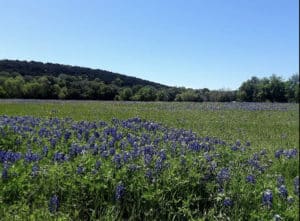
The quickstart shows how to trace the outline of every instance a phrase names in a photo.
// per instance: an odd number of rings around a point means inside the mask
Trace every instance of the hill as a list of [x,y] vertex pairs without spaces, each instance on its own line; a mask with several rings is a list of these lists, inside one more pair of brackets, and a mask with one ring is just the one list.
[[50,76],[57,77],[61,74],[69,75],[83,78],[91,81],[97,79],[107,84],[111,84],[115,81],[121,81],[122,86],[126,86],[131,87],[137,85],[146,86],[146,85],[155,87],[156,88],[166,88],[168,86],[157,83],[125,75],[104,70],[87,68],[88,67],[83,67],[67,65],[52,63],[45,63],[34,61],[30,61],[10,60],[4,59],[6,60],[0,60],[0,72],[6,72],[10,73],[14,72],[18,73],[23,76],[41,76],[45,75]]

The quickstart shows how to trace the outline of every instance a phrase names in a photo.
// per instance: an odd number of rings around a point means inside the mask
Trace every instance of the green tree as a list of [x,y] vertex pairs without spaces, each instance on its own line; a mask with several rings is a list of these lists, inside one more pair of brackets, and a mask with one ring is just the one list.
[[154,87],[150,86],[146,86],[139,89],[139,91],[134,95],[133,99],[135,100],[144,101],[155,101],[156,97],[156,89]]
[[25,82],[22,76],[17,76],[14,78],[9,78],[5,80],[4,85],[4,89],[6,92],[8,97],[11,98],[22,98],[23,96],[23,87]]
[[127,87],[128,88],[125,88],[121,89],[120,93],[119,94],[120,101],[121,100],[127,101],[130,100],[133,94],[132,89]]
[[161,101],[169,101],[169,94],[167,90],[163,89],[159,90],[158,89],[156,96],[156,100]]
[[260,81],[258,78],[253,76],[249,81],[248,79],[245,83],[244,81],[238,91],[238,95],[237,95],[239,100],[244,101],[250,102],[253,101],[257,101],[257,95],[259,91],[258,84],[259,86]]
[[271,101],[274,102],[286,102],[285,91],[285,85],[281,77],[275,76],[277,75],[272,75],[270,78],[270,84],[269,88],[270,88]]
[[25,98],[44,98],[43,95],[43,85],[42,85],[37,82],[33,81],[34,82],[28,82],[24,85],[23,92]]
[[7,94],[5,90],[1,85],[0,88],[0,98],[6,98],[7,96]]
[[291,76],[285,84],[286,97],[287,101],[292,102],[299,102],[299,74],[296,73]]
[[185,91],[179,94],[178,93],[175,100],[178,101],[202,101],[200,95],[201,94],[198,94],[195,90],[189,89]]

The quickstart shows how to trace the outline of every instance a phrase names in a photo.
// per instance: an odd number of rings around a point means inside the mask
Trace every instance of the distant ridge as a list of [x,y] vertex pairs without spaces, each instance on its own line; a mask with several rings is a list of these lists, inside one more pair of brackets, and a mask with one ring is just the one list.
[[5,71],[11,73],[16,72],[23,76],[29,75],[30,76],[41,76],[45,75],[57,77],[61,74],[65,74],[75,76],[81,76],[89,80],[93,80],[97,78],[102,81],[106,84],[111,84],[115,80],[119,78],[122,82],[123,86],[131,87],[136,85],[147,86],[152,86],[156,88],[169,88],[169,86],[134,77],[99,69],[95,69],[84,67],[68,65],[53,63],[46,63],[35,61],[24,61],[16,60],[2,59],[0,62],[0,71]]

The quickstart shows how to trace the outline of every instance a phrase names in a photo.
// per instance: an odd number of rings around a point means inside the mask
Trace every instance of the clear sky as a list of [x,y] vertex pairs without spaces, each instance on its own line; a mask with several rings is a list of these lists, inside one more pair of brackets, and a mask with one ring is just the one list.
[[242,82],[253,76],[268,77],[272,74],[276,74],[287,80],[293,73],[299,72],[299,0],[293,0],[144,0],[0,0],[0,59],[35,60],[45,62],[51,62],[104,69],[173,86],[182,86],[194,88],[225,89],[237,89]]

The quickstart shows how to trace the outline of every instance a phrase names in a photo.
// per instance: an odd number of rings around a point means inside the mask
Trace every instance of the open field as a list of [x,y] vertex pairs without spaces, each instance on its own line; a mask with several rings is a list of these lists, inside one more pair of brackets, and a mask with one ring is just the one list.
[[276,214],[286,220],[299,220],[299,104],[247,103],[166,103],[68,101],[0,100],[0,170],[2,174],[0,181],[0,216],[5,220],[41,219],[82,220],[114,220],[118,219],[145,220],[226,220],[228,216],[233,220],[272,220]]

